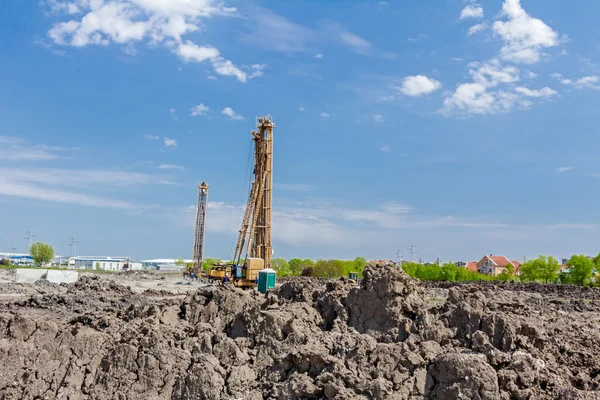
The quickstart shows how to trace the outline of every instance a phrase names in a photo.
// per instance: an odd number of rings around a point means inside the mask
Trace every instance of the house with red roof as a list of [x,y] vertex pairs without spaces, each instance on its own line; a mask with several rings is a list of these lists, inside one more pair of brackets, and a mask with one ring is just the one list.
[[[506,270],[510,264],[513,268],[515,275],[519,275],[520,271],[521,263],[515,260],[511,260],[504,256],[491,255],[485,255],[480,261],[476,263],[476,271],[483,274],[497,276]],[[470,268],[474,268],[471,265]]]

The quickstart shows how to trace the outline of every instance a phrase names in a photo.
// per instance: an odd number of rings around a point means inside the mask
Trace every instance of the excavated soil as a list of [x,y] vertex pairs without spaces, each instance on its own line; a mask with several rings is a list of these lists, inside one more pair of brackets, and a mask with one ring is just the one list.
[[73,285],[37,284],[28,297],[0,298],[0,399],[425,399],[600,399],[600,305],[597,292],[580,290],[573,292],[553,285],[550,289],[476,284],[424,286],[393,267],[368,266],[359,289],[344,280],[289,279],[267,295],[225,287],[205,287],[181,296],[160,289],[136,293],[130,288],[98,277],[84,276]]

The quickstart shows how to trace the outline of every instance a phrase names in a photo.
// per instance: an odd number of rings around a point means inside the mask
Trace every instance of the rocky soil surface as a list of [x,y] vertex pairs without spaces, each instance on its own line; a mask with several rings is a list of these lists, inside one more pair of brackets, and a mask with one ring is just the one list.
[[425,287],[396,268],[367,266],[360,288],[353,288],[347,280],[328,281],[305,278],[290,279],[268,295],[224,287],[204,287],[182,296],[156,289],[138,293],[128,287],[94,276],[84,276],[74,285],[37,284],[26,296],[0,298],[0,399],[424,399],[600,399],[600,305],[596,292],[577,291],[573,298],[568,291],[554,287],[547,292],[534,289],[472,284],[443,287]]

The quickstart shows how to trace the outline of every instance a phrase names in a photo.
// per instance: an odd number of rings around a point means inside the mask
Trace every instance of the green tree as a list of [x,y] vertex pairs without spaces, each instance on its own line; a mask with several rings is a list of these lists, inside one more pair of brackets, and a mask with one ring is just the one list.
[[184,265],[185,263],[184,259],[180,258],[177,258],[174,262],[176,265],[180,267]]
[[505,270],[500,273],[497,277],[498,280],[503,281],[513,281],[514,279],[514,267],[512,264],[508,264],[505,269]]
[[541,271],[543,268],[546,260],[541,260],[542,255],[536,259],[530,260],[521,265],[520,272],[520,279],[525,282],[529,282],[537,280],[541,277]]
[[276,258],[271,260],[271,267],[276,271],[278,276],[290,276],[292,275],[292,271],[290,265],[285,259],[281,258]]
[[574,255],[568,260],[567,264],[571,269],[569,274],[571,279],[573,283],[581,285],[585,285],[593,277],[594,262],[585,256],[583,255]]
[[351,269],[352,270],[347,272],[357,272],[361,277],[365,267],[368,265],[368,261],[363,257],[356,257],[352,262]]
[[548,257],[540,256],[545,262],[540,264],[539,277],[544,280],[545,283],[556,282],[558,279],[560,271],[560,266],[558,262],[554,257],[550,256]]
[[218,259],[209,258],[207,258],[203,260],[202,267],[203,270],[207,271],[212,268],[214,264],[219,263],[222,261]]
[[34,260],[34,262],[40,266],[40,267],[44,264],[51,262],[54,257],[54,249],[49,245],[45,243],[41,242],[37,242],[32,244],[29,250],[30,254]]
[[344,272],[344,265],[343,261],[339,260],[319,260],[314,266],[313,272],[313,276],[329,278],[337,278],[342,276]]
[[303,261],[302,260],[298,258],[294,258],[289,261],[289,265],[293,276],[294,275],[296,276],[300,275],[300,274],[302,270],[301,265]]

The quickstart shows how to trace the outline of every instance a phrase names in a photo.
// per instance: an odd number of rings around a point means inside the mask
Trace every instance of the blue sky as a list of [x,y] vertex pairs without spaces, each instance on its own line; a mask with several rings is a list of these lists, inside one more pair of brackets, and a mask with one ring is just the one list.
[[600,87],[600,32],[594,19],[600,10],[598,2],[582,1],[579,8],[565,2],[502,0],[422,2],[342,1],[82,0],[0,1],[0,221],[0,251],[25,251],[24,231],[32,229],[37,239],[52,243],[59,254],[69,254],[68,237],[78,238],[77,254],[128,256],[138,258],[191,257],[197,181],[206,180],[210,185],[206,256],[229,258],[248,190],[250,137],[257,116],[271,113],[276,124],[274,167],[274,256],[391,258],[414,243],[423,259],[473,260],[489,252],[520,259],[542,253],[563,257],[578,252],[597,254],[600,234],[598,136],[597,128]]

